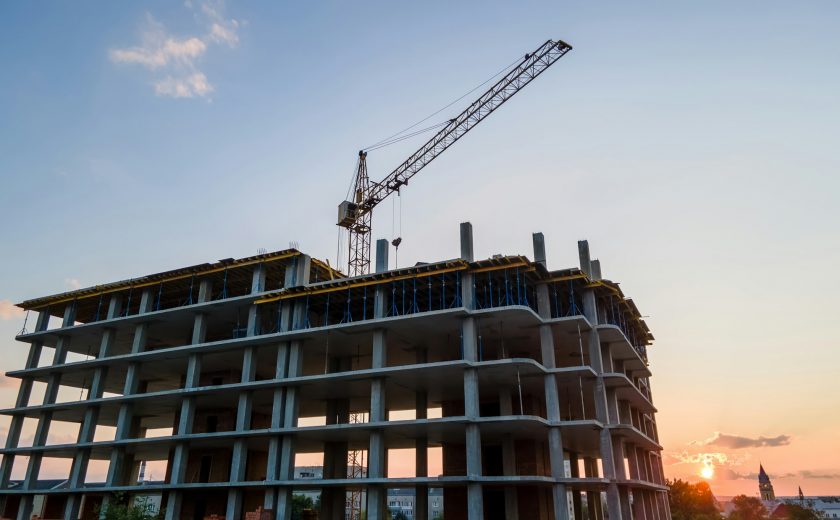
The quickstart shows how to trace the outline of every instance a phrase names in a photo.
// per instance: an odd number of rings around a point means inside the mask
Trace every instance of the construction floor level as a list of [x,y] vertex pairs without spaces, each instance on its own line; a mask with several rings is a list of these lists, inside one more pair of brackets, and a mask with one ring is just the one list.
[[[387,241],[376,242],[375,273],[351,278],[294,249],[236,260],[230,259],[26,301],[18,305],[33,313],[28,328],[16,338],[30,347],[26,367],[6,374],[21,381],[17,403],[1,412],[12,417],[0,467],[0,513],[7,518],[92,518],[118,496],[152,498],[168,519],[290,518],[293,494],[320,492],[319,519],[342,520],[364,514],[371,520],[387,517],[387,489],[414,490],[414,520],[431,520],[426,498],[441,489],[444,519],[670,520],[646,351],[653,338],[634,303],[612,281],[602,279],[598,260],[590,260],[588,243],[579,241],[580,268],[548,270],[542,233],[534,234],[533,261],[524,256],[498,256],[484,260],[473,259],[472,226],[462,223],[459,258],[389,270]],[[63,461],[69,470],[60,485],[48,485],[38,475],[49,462]],[[322,478],[295,478],[295,466],[305,457],[321,460]],[[414,473],[395,472],[388,460],[410,452]],[[156,479],[144,479],[142,468],[155,463],[162,468]],[[74,441],[50,433],[58,427],[76,432]],[[20,446],[25,428],[35,429],[32,445]],[[32,402],[33,388],[43,388],[43,402]],[[91,468],[102,468],[97,482]]]

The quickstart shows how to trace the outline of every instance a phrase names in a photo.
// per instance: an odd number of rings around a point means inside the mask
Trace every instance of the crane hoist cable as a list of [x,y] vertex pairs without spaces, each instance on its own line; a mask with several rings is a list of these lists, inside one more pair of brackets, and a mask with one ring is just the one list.
[[[380,147],[381,143],[388,141],[408,131],[438,114],[457,103],[470,94],[474,92],[508,70],[521,61],[522,57],[517,58],[488,78],[451,102],[399,132],[396,133],[369,146],[362,148],[362,150],[369,151]],[[439,123],[439,125],[445,124],[446,121]],[[434,128],[429,126],[429,129]]]

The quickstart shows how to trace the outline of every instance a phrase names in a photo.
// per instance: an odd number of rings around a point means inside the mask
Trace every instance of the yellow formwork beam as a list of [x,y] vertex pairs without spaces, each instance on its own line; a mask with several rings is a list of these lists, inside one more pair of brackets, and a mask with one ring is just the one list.
[[90,298],[121,291],[131,289],[143,288],[160,284],[189,278],[199,275],[206,275],[224,271],[230,269],[242,267],[271,261],[275,261],[301,255],[303,253],[297,252],[291,252],[280,255],[267,258],[263,258],[255,259],[244,262],[225,265],[204,271],[186,273],[149,281],[145,281],[140,283],[131,283],[128,281],[123,285],[116,287],[93,286],[90,292],[82,294],[75,292],[69,293],[64,297],[57,297],[35,307],[25,307],[26,302],[17,305],[28,310],[39,310],[52,305]]

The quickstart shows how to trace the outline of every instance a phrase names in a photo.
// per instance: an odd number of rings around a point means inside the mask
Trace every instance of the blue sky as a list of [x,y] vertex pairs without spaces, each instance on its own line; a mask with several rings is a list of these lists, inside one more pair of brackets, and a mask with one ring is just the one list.
[[[546,233],[550,268],[576,265],[576,240],[587,237],[607,276],[621,282],[649,319],[658,341],[651,354],[663,436],[668,450],[694,457],[699,441],[719,432],[749,437],[791,435],[789,446],[732,451],[728,468],[739,474],[754,470],[758,457],[785,472],[821,471],[825,478],[806,483],[812,490],[840,484],[840,458],[811,457],[809,447],[836,437],[840,421],[815,411],[840,407],[833,379],[840,358],[837,335],[840,193],[837,148],[840,113],[840,4],[833,2],[602,2],[272,2],[167,2],[3,3],[0,7],[0,204],[5,212],[0,243],[0,300],[19,300],[201,262],[283,248],[295,240],[306,253],[336,260],[336,208],[350,183],[357,150],[413,123],[451,101],[548,38],[564,38],[575,50],[420,174],[402,196],[400,264],[457,256],[457,223],[470,219],[476,228],[476,254],[530,253],[530,232]],[[369,154],[370,176],[379,180],[421,143],[415,140]],[[12,339],[23,317],[3,306],[0,343],[9,353],[6,370],[21,365],[25,352]],[[391,202],[376,211],[375,236],[392,238]],[[753,490],[753,483],[733,476],[712,484],[723,490]],[[677,456],[670,472],[697,473]],[[3,388],[0,398],[11,402],[15,388]]]

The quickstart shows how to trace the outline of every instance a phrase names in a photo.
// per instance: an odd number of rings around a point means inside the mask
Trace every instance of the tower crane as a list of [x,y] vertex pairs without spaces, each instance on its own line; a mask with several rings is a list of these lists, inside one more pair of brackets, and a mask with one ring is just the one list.
[[379,203],[408,183],[410,179],[464,135],[573,48],[561,40],[548,40],[534,51],[525,55],[519,63],[457,116],[449,121],[430,139],[380,182],[371,183],[368,176],[366,161],[367,151],[359,151],[352,196],[350,201],[345,200],[338,206],[338,225],[349,231],[348,262],[348,276],[368,274],[370,266],[371,234],[372,211]]

